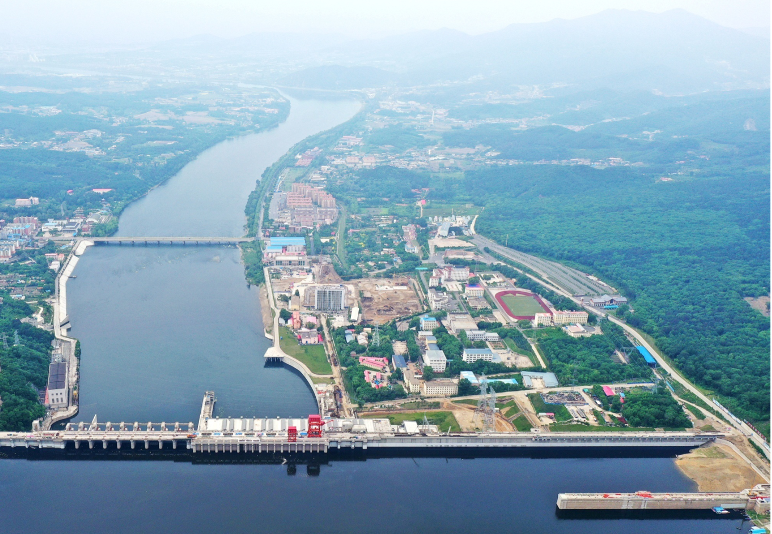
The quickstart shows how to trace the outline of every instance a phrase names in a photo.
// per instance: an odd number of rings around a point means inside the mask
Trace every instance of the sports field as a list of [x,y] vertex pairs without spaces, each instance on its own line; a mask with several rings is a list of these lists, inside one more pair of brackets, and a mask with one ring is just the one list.
[[518,320],[525,319],[533,319],[535,313],[539,313],[548,312],[549,310],[545,303],[536,295],[531,294],[524,291],[507,291],[496,294],[496,299],[510,316]]

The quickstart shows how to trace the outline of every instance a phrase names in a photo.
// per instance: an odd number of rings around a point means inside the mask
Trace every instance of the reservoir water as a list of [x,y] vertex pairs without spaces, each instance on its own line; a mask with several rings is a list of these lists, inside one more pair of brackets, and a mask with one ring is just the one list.
[[[694,484],[678,471],[671,458],[519,458],[490,459],[405,458],[335,461],[322,465],[318,476],[310,476],[303,465],[290,477],[286,465],[205,465],[168,461],[0,461],[0,530],[5,533],[54,531],[66,533],[137,532],[191,533],[206,532],[419,532],[466,533],[472,531],[527,533],[734,533],[737,522],[711,519],[608,520],[559,518],[554,511],[557,493],[565,491],[695,491]],[[110,247],[90,247],[76,267],[77,278],[68,283],[68,313],[73,324],[72,335],[82,341],[79,420],[89,421],[96,413],[101,421],[196,421],[203,393],[213,389],[218,396],[217,414],[236,416],[304,416],[316,410],[312,394],[304,380],[288,368],[264,367],[262,356],[266,348],[256,288],[247,289],[237,248],[223,247]],[[349,119],[360,106],[353,101],[293,101],[289,119],[276,129],[218,144],[185,167],[177,176],[125,210],[120,223],[120,236],[237,236],[243,233],[245,201],[262,171],[303,138]]]

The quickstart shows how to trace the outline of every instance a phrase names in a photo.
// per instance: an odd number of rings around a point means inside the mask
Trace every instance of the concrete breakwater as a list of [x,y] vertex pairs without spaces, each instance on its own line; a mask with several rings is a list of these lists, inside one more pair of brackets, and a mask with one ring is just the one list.
[[75,353],[77,341],[66,334],[69,328],[69,317],[67,311],[67,283],[79,261],[80,257],[93,242],[85,240],[78,240],[68,256],[63,267],[55,279],[55,296],[53,308],[53,320],[54,334],[61,356],[61,360],[67,364],[68,398],[68,406],[51,412],[35,426],[44,430],[49,430],[54,423],[71,418],[78,413],[78,390],[79,368],[77,358]]
[[639,491],[635,493],[562,493],[558,495],[557,508],[561,510],[684,510],[737,509],[748,510],[752,509],[763,513],[769,510],[769,484],[737,492],[683,493],[653,493],[645,491]]

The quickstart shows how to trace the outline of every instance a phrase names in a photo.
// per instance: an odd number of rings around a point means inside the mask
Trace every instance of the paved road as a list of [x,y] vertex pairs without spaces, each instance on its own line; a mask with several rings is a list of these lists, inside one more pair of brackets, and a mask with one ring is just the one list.
[[746,437],[750,439],[758,446],[769,451],[768,444],[745,423],[735,421],[727,411],[720,408],[690,382],[679,374],[677,370],[673,368],[639,332],[614,316],[603,313],[597,310],[590,310],[602,316],[606,316],[610,321],[620,326],[629,334],[634,337],[639,344],[647,349],[657,361],[657,364],[669,374],[672,379],[694,394],[704,402],[723,414],[734,428]]

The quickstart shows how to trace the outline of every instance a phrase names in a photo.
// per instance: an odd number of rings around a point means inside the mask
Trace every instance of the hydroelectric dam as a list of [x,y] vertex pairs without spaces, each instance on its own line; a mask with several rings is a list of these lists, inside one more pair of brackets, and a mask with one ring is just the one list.
[[120,458],[121,452],[134,453],[169,450],[198,455],[230,454],[241,455],[327,454],[342,451],[355,451],[380,457],[412,455],[463,454],[468,457],[510,454],[518,450],[588,450],[625,451],[629,454],[647,455],[646,449],[673,450],[699,447],[722,437],[720,433],[692,432],[546,432],[514,433],[496,432],[474,433],[443,432],[434,425],[406,422],[400,425],[391,425],[388,419],[326,418],[314,413],[306,418],[214,418],[215,394],[209,390],[204,396],[198,423],[110,422],[100,423],[95,415],[91,423],[68,423],[63,430],[43,430],[36,428],[29,432],[0,432],[0,450],[18,455],[60,451],[90,453],[110,451],[115,458]]

